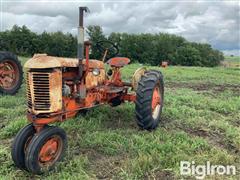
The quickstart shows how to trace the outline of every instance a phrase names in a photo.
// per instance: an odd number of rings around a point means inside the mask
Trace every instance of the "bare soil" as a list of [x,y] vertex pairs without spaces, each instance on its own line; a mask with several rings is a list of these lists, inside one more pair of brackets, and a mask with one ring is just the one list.
[[91,169],[91,171],[93,171],[96,176],[97,179],[111,179],[119,173],[124,162],[124,159],[126,159],[126,155],[123,154],[115,156],[104,155],[104,154],[98,152],[98,151],[91,149],[81,149],[81,154],[87,155],[89,162],[90,162],[89,169]]
[[175,179],[173,174],[169,171],[165,170],[166,171],[155,170],[157,171],[152,172],[154,173],[146,174],[143,179],[146,180],[154,180],[158,179],[160,180],[162,179],[167,180],[171,180]]
[[200,84],[186,83],[170,82],[172,83],[166,83],[166,87],[169,88],[174,89],[185,88],[189,88],[194,90],[195,91],[208,91],[210,90],[214,92],[215,93],[219,93],[228,90],[233,91],[235,95],[240,95],[240,85],[226,84],[222,85],[210,84],[204,83]]
[[233,145],[232,145],[231,141],[225,139],[223,135],[222,134],[218,132],[214,132],[212,131],[210,132],[203,129],[193,129],[185,127],[179,126],[178,127],[178,128],[191,135],[205,138],[208,142],[214,146],[216,146],[222,149],[224,149],[231,153],[231,154],[235,154],[240,155],[240,149],[239,149]]

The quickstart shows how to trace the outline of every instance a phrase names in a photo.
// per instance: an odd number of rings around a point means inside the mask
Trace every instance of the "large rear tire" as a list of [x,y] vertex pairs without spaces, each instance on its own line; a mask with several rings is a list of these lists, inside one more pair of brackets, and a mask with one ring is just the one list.
[[17,56],[12,53],[8,52],[4,52],[0,51],[0,93],[8,94],[13,95],[20,89],[22,83],[23,77],[23,73],[21,64],[17,57]]
[[146,71],[144,75],[141,78],[138,84],[138,88],[136,94],[136,105],[135,107],[137,124],[138,124],[140,128],[144,129],[149,130],[155,129],[158,125],[160,121],[160,117],[162,110],[163,106],[164,94],[164,86],[163,77],[161,73],[161,72],[154,70],[149,70],[151,71]]

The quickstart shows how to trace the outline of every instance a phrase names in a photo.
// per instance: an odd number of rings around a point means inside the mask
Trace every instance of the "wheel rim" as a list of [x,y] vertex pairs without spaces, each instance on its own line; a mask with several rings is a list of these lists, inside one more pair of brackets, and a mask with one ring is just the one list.
[[158,116],[160,112],[161,103],[160,105],[161,101],[160,90],[158,86],[156,86],[153,91],[152,102],[152,117],[155,119],[157,119]]
[[63,143],[62,139],[58,136],[53,136],[45,142],[45,143],[42,147],[39,154],[39,162],[40,166],[50,166],[54,164],[59,158],[62,152],[63,147]]
[[1,63],[0,64],[0,83],[3,88],[8,90],[14,88],[19,80],[19,70],[17,64],[10,60],[6,60]]

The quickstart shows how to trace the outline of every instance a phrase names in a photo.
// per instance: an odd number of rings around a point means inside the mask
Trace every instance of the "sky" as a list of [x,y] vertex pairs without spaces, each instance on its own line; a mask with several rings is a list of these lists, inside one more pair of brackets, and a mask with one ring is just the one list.
[[108,35],[112,32],[143,33],[158,33],[162,32],[174,34],[182,36],[190,41],[205,43],[210,43],[212,47],[222,51],[226,54],[240,55],[240,1],[203,0],[199,1],[195,0],[186,0],[182,1],[178,0],[160,1],[148,0],[140,1],[128,0],[119,1],[109,0],[101,1],[87,0],[83,1],[75,0],[0,0],[1,9],[0,18],[0,30],[3,31],[10,28],[15,24],[20,26],[25,25],[34,32],[40,33],[44,31],[53,32],[58,31],[69,32],[73,34],[77,34],[78,18],[78,6],[88,6],[90,13],[86,15],[84,20],[85,26],[92,25],[100,25],[103,29],[104,34]]

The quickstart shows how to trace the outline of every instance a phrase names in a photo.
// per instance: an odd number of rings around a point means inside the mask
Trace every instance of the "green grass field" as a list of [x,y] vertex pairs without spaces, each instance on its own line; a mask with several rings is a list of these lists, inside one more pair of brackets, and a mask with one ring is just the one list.
[[[126,103],[114,108],[106,105],[90,110],[84,117],[79,115],[75,118],[60,124],[57,124],[66,130],[68,136],[69,144],[66,157],[63,162],[59,163],[55,170],[40,176],[36,176],[18,169],[14,166],[10,155],[11,143],[18,130],[27,124],[25,114],[26,110],[25,95],[25,86],[24,83],[19,93],[15,96],[0,96],[0,179],[16,179],[20,178],[35,179],[152,179],[173,179],[186,178],[186,176],[181,177],[179,169],[181,160],[190,161],[194,161],[198,164],[205,164],[209,160],[211,164],[234,165],[238,168],[237,176],[206,176],[210,179],[240,179],[240,77],[240,73],[239,69],[218,67],[214,68],[186,67],[169,67],[165,69],[154,67],[147,67],[154,69],[159,69],[163,72],[165,81],[165,102],[160,125],[155,131],[151,132],[140,130],[135,123],[134,104]],[[130,79],[135,70],[140,66],[136,64],[132,64],[123,69],[124,79]],[[22,61],[27,60],[22,57]]]

